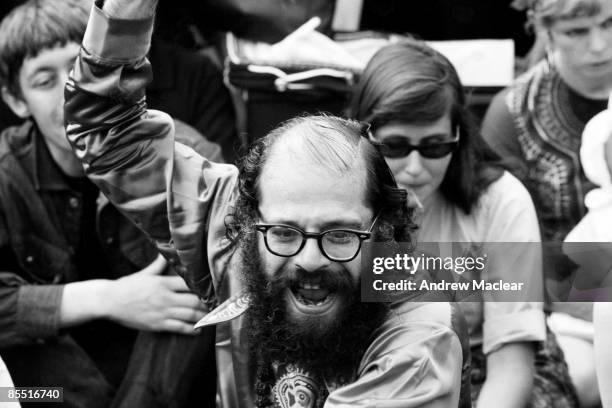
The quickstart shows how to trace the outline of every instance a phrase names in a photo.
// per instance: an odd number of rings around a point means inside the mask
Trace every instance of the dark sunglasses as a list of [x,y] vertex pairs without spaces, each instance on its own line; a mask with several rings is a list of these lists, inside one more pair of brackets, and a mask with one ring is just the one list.
[[411,144],[407,138],[403,136],[390,136],[378,141],[380,150],[383,155],[388,158],[402,158],[408,156],[411,152],[416,150],[422,157],[430,159],[437,159],[442,158],[455,151],[459,145],[459,128],[457,127],[455,138],[451,141],[430,143],[415,145]]

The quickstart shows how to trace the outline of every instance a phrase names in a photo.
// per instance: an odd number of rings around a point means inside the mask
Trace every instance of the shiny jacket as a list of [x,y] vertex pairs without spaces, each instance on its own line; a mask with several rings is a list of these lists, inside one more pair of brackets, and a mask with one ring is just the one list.
[[[145,58],[152,28],[152,20],[111,20],[95,7],[85,35],[82,51],[66,89],[66,116],[68,137],[83,162],[87,174],[125,214],[150,234],[164,254],[189,284],[211,308],[222,303],[220,307],[211,311],[210,323],[217,324],[217,356],[220,405],[226,407],[253,407],[253,393],[242,313],[248,306],[240,276],[240,261],[235,245],[226,237],[225,220],[237,196],[237,169],[233,166],[212,163],[173,139],[174,131],[169,117],[161,112],[147,110],[143,90],[151,68]],[[353,382],[330,391],[325,407],[383,405],[389,407],[450,407],[458,405],[465,349],[457,330],[460,318],[449,303],[406,303],[393,308],[387,320],[377,331],[362,359]]]

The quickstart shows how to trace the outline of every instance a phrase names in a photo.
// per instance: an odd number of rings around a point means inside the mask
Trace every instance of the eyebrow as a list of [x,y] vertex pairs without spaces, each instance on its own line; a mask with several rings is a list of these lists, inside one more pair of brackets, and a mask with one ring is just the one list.
[[[323,222],[317,225],[320,232],[332,229],[356,229],[358,230],[363,228],[363,224],[361,222],[354,220],[332,220]],[[299,228],[307,232],[313,232],[306,229],[302,226],[295,222],[289,220],[283,219],[279,219],[279,220],[272,222],[266,220],[264,223],[269,224],[282,224],[291,226]]]
[[361,222],[356,221],[352,220],[348,221],[341,221],[331,221],[320,224],[321,231],[332,229],[361,229],[363,226]]

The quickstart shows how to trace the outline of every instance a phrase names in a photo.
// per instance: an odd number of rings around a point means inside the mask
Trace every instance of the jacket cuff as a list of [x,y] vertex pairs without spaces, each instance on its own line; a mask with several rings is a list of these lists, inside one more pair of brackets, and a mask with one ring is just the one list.
[[23,334],[28,337],[35,339],[43,339],[57,336],[59,331],[61,303],[63,293],[64,285],[24,285],[19,288],[17,304],[17,324]]
[[83,48],[94,57],[104,61],[117,63],[132,62],[138,61],[145,57],[150,46],[150,40],[153,29],[154,17],[144,19],[134,20],[111,18],[94,3],[83,40]]

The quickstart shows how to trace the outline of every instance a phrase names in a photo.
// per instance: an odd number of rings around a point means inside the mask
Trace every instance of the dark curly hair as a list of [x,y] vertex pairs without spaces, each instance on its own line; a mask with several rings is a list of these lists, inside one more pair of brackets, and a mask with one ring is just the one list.
[[[254,142],[247,153],[239,162],[239,195],[233,212],[226,221],[229,239],[239,240],[246,234],[253,232],[253,225],[260,217],[258,209],[260,198],[260,192],[258,186],[262,170],[274,146],[286,137],[302,137],[305,149],[299,153],[318,163],[341,172],[351,171],[357,166],[364,166],[367,174],[366,187],[367,185],[366,200],[374,214],[380,214],[374,231],[373,240],[381,241],[411,242],[411,232],[414,226],[411,212],[407,207],[407,192],[398,188],[393,176],[378,148],[367,137],[369,126],[360,122],[327,115],[315,115],[298,117],[285,122],[266,136]],[[356,157],[361,160],[350,160]]]

